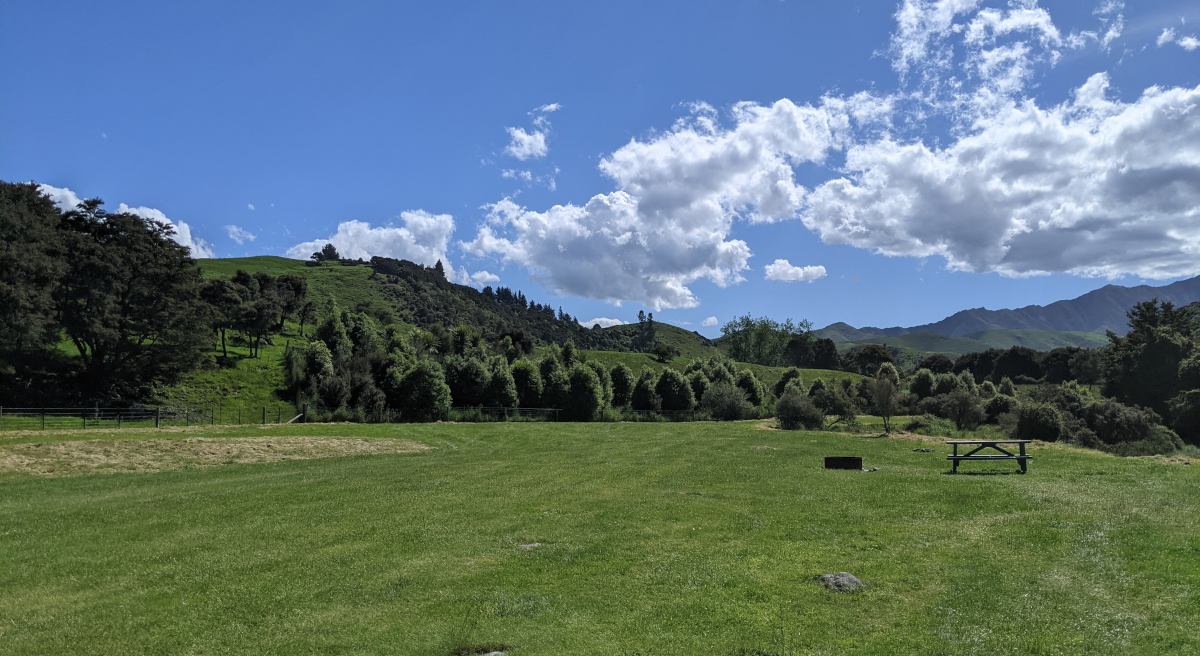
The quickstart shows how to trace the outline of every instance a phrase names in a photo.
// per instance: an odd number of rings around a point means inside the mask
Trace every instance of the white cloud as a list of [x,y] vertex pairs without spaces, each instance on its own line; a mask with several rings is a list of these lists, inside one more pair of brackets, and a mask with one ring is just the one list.
[[251,211],[252,211],[256,210],[256,206],[252,203],[247,203],[247,208]]
[[136,215],[148,220],[158,221],[174,228],[172,239],[181,245],[189,248],[192,258],[211,258],[216,256],[212,246],[208,241],[193,235],[189,224],[183,221],[174,222],[165,215],[161,210],[147,207],[131,207],[124,203],[120,203],[117,210],[120,213],[128,213]]
[[627,322],[617,318],[599,317],[595,317],[586,321],[579,321],[580,325],[590,328],[598,324],[603,328],[626,324]]
[[941,148],[884,139],[851,147],[847,155],[846,176],[821,184],[811,195],[802,220],[828,243],[854,245],[888,255],[943,256],[953,269],[1022,275],[1059,271],[1092,276],[1136,275],[1148,278],[1167,278],[1196,273],[1200,254],[1200,88],[1148,88],[1138,100],[1126,103],[1107,98],[1108,76],[1099,73],[1078,88],[1072,101],[1044,109],[1029,101],[1011,105],[994,116],[976,119],[976,130]]
[[863,93],[850,100],[830,100],[818,106],[799,106],[785,99],[768,106],[742,102],[732,107],[733,127],[720,126],[711,108],[701,106],[667,132],[644,141],[633,140],[603,159],[599,168],[614,181],[617,190],[596,195],[584,204],[556,205],[544,211],[532,210],[505,199],[490,206],[488,219],[465,249],[476,255],[493,255],[528,267],[535,277],[562,292],[612,301],[637,300],[659,309],[694,307],[698,302],[688,284],[704,278],[722,287],[742,280],[741,272],[747,269],[751,250],[744,241],[729,238],[735,219],[764,223],[797,217],[806,191],[795,179],[793,165],[821,161],[832,146],[845,139],[852,125],[876,120],[885,101]]
[[783,282],[811,282],[826,277],[827,273],[825,267],[820,265],[810,266],[795,266],[785,259],[776,259],[774,262],[764,267],[765,279]]
[[561,109],[561,104],[556,102],[555,102],[542,105],[534,109],[532,113],[541,113],[541,114],[557,112]]
[[548,152],[546,133],[536,129],[528,131],[520,127],[506,127],[510,141],[505,149],[506,153],[515,158],[522,161],[544,157]]
[[1156,44],[1159,48],[1176,40],[1176,32],[1174,28],[1168,27],[1162,30],[1156,40]]
[[490,272],[485,270],[482,270],[472,273],[469,277],[472,283],[480,286],[493,284],[499,282],[499,276]]
[[456,279],[447,254],[449,243],[454,230],[454,220],[450,214],[435,214],[420,210],[411,210],[400,213],[401,226],[388,225],[372,227],[370,223],[358,220],[339,222],[336,232],[328,237],[299,243],[287,250],[287,256],[304,260],[327,243],[332,243],[343,258],[356,259],[368,259],[373,256],[388,257],[407,260],[431,267],[437,261],[441,260],[449,278]]
[[1194,35],[1186,35],[1180,36],[1174,28],[1168,27],[1163,29],[1156,39],[1156,44],[1159,48],[1172,43],[1190,52],[1195,50],[1200,49],[1200,38]]
[[72,190],[68,188],[62,188],[42,183],[38,183],[39,190],[53,202],[61,212],[67,212],[75,209],[78,204],[83,200]]
[[716,316],[709,316],[702,320],[701,325],[705,327],[714,327],[718,325],[718,320]]
[[227,235],[230,239],[241,245],[256,239],[256,235],[241,227],[236,225],[226,225],[225,228]]
[[1200,39],[1193,35],[1189,35],[1180,38],[1176,41],[1177,45],[1190,52],[1200,48]]

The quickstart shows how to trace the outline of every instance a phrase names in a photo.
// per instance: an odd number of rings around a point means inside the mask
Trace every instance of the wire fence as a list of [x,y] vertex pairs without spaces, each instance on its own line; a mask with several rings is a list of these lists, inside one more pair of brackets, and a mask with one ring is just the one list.
[[[0,406],[0,431],[100,429],[185,427],[211,425],[254,425],[340,421],[363,423],[398,423],[409,421],[403,412],[394,409],[380,408],[369,412],[310,414],[306,405],[299,408],[283,404],[271,406],[231,406],[219,405],[199,407],[138,406],[119,408],[29,408]],[[564,410],[553,408],[488,407],[452,407],[448,417],[450,421],[469,422],[554,422],[572,418]],[[694,421],[708,419],[707,415],[700,411],[666,412],[624,408],[610,410],[595,419],[604,421],[655,422],[672,421]]]
[[242,407],[211,406],[207,407],[163,407],[141,406],[118,408],[25,408],[0,406],[0,431],[85,429],[98,428],[155,428],[211,425],[288,423],[304,421],[303,413],[298,414],[291,406],[272,406]]

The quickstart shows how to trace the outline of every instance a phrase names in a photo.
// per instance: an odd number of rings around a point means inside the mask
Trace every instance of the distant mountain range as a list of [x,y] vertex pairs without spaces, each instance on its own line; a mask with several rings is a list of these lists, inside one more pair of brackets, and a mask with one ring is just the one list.
[[964,353],[989,348],[1004,348],[1015,345],[1023,345],[1040,350],[1062,346],[1094,346],[1104,342],[1103,331],[1127,332],[1127,311],[1136,303],[1155,298],[1181,306],[1200,301],[1200,275],[1193,278],[1158,287],[1143,285],[1132,287],[1108,285],[1072,299],[1014,309],[991,310],[978,308],[960,311],[937,322],[917,326],[881,328],[869,327],[857,328],[838,321],[816,332],[839,343],[883,343],[926,351]]

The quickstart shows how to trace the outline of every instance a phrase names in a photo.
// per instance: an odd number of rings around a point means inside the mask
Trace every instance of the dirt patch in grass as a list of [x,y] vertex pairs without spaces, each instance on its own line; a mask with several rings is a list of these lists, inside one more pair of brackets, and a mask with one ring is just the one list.
[[97,440],[20,444],[0,446],[0,473],[18,473],[39,476],[59,476],[88,473],[143,472],[234,464],[264,463],[372,454],[424,453],[431,449],[426,445],[408,440],[329,437],[299,437],[277,436],[269,438],[233,438],[221,439],[199,438],[130,440]]

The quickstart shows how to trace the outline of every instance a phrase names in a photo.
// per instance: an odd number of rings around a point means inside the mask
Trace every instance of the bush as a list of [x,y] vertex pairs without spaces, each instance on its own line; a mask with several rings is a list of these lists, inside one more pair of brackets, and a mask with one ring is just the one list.
[[1051,405],[1043,403],[1032,402],[1021,404],[1018,408],[1016,415],[1015,437],[1019,439],[1036,439],[1048,441],[1058,441],[1062,433],[1062,420],[1057,410]]
[[398,405],[403,419],[413,421],[431,421],[445,419],[449,415],[451,404],[451,393],[445,379],[442,367],[435,362],[428,360],[421,360],[405,373],[400,385]]
[[1003,377],[1000,382],[998,389],[998,393],[1012,397],[1016,397],[1016,389],[1012,380],[1007,377]]
[[1147,409],[1125,405],[1110,399],[1105,399],[1088,404],[1082,414],[1082,419],[1100,442],[1106,445],[1112,445],[1124,442],[1133,442],[1149,439],[1159,423],[1159,417]]
[[985,400],[992,399],[997,393],[996,385],[989,380],[985,380],[979,387],[978,391],[981,398]]
[[1123,456],[1135,456],[1165,454],[1172,453],[1184,447],[1184,443],[1175,432],[1164,426],[1153,426],[1152,431],[1145,439],[1119,443],[1105,447],[1104,450]]
[[656,384],[655,391],[660,400],[661,411],[670,414],[690,412],[695,405],[695,399],[689,381],[676,370],[668,368],[662,371]]
[[749,415],[751,410],[744,391],[740,388],[728,382],[721,381],[712,383],[705,393],[702,404],[703,407],[714,420],[736,420],[741,419]]
[[445,369],[446,381],[450,388],[454,405],[461,406],[475,406],[482,405],[488,380],[488,372],[483,363],[478,358],[453,355],[446,358],[445,363]]
[[484,391],[483,400],[484,404],[494,407],[516,407],[519,399],[517,387],[513,376],[505,358],[498,356],[491,361],[489,369],[487,384]]
[[1013,397],[1000,394],[996,394],[987,400],[984,406],[985,421],[988,423],[996,423],[1001,415],[1012,412],[1017,408],[1017,401]]
[[762,385],[751,371],[744,369],[738,372],[736,379],[736,385],[745,393],[747,402],[755,407],[759,407],[763,405],[764,397],[764,391]]
[[567,401],[563,410],[566,418],[575,421],[591,421],[595,419],[598,413],[604,406],[604,393],[596,374],[591,368],[583,365],[576,365],[571,371],[569,378],[569,389]]
[[517,393],[519,407],[529,408],[540,407],[543,385],[540,373],[531,361],[524,359],[519,359],[512,364],[510,371]]
[[797,368],[790,366],[782,375],[773,388],[774,397],[780,398],[784,394],[785,390],[792,381],[797,381],[798,384],[802,385],[802,380],[801,371]]
[[610,375],[612,387],[612,405],[615,407],[621,407],[629,405],[633,389],[635,383],[632,372],[624,363],[619,363],[612,368]]
[[697,404],[701,402],[706,391],[710,384],[708,379],[703,370],[694,370],[688,374],[687,373],[689,384],[693,392],[693,396]]
[[974,428],[984,421],[986,416],[980,398],[964,386],[947,395],[943,408],[946,412],[945,417],[953,421],[958,430],[965,430]]
[[960,386],[960,378],[950,373],[936,375],[934,381],[933,396],[937,396],[946,395],[952,392]]
[[787,430],[793,430],[801,428],[818,429],[823,426],[825,417],[824,412],[815,405],[811,398],[796,392],[794,386],[791,391],[786,391],[779,399],[776,405],[776,414],[780,427]]
[[1169,408],[1172,418],[1172,425],[1180,437],[1189,444],[1200,445],[1200,390],[1194,389],[1179,394],[1170,401]]
[[612,401],[613,397],[611,377],[608,372],[600,363],[592,361],[585,363],[595,373],[600,384],[603,394],[603,405],[608,406]]
[[916,396],[918,400],[926,398],[932,395],[935,381],[934,373],[929,369],[923,368],[914,373],[909,383],[909,391]]
[[658,412],[661,407],[661,401],[655,391],[657,381],[652,371],[643,371],[634,387],[631,397],[631,405],[632,409],[645,412]]
[[570,390],[570,381],[567,373],[559,366],[549,367],[549,374],[543,376],[542,406],[550,408],[564,409],[568,401]]
[[880,365],[878,370],[875,375],[875,379],[883,378],[887,378],[891,381],[894,388],[899,388],[900,379],[898,371],[892,362],[885,362]]

